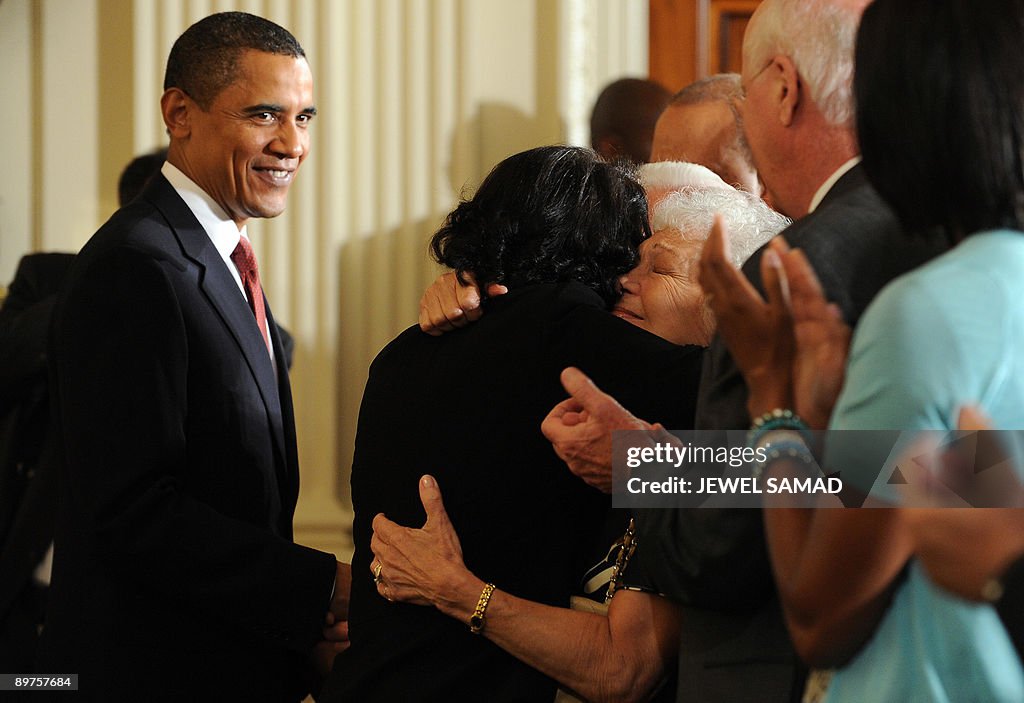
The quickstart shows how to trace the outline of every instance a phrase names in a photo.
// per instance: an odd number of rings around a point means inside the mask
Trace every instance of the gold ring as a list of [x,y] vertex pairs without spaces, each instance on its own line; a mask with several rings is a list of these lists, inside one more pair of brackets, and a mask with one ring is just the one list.
[[379,585],[382,579],[381,574],[383,565],[379,560],[373,570],[373,578],[375,585]]

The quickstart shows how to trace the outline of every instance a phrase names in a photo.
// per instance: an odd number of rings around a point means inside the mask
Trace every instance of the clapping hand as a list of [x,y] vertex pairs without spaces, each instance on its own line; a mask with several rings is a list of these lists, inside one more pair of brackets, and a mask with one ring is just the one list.
[[743,375],[749,390],[748,408],[752,418],[778,408],[792,408],[813,428],[825,428],[843,382],[850,332],[837,306],[828,303],[810,264],[800,250],[791,250],[781,237],[775,237],[761,257],[761,275],[766,294],[764,299],[742,273],[733,266],[728,256],[727,239],[721,219],[717,217],[700,260],[700,282],[717,320],[718,331]]

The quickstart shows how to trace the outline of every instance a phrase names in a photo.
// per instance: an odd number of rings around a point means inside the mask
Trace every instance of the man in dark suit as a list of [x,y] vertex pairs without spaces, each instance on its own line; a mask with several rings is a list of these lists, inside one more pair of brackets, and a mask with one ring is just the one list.
[[296,701],[310,689],[310,653],[320,639],[327,612],[344,618],[349,569],[327,554],[293,544],[291,522],[299,486],[294,421],[281,341],[260,285],[245,227],[248,218],[277,216],[284,209],[288,190],[309,148],[309,124],[314,114],[311,74],[300,44],[282,27],[245,13],[220,13],[194,24],[177,40],[169,56],[161,107],[170,140],[167,164],[141,195],[111,218],[79,253],[56,307],[50,340],[51,389],[66,467],[56,533],[52,588],[37,670],[50,674],[79,673],[80,694],[91,700],[209,700]]
[[[859,163],[850,92],[854,37],[865,0],[765,0],[751,19],[744,38],[742,83],[747,96],[742,108],[745,132],[768,198],[781,211],[797,221],[782,233],[791,246],[802,248],[820,278],[828,298],[839,305],[849,323],[854,325],[869,302],[890,279],[927,261],[947,245],[939,237],[911,236],[901,231],[892,213],[870,186]],[[674,596],[684,604],[679,660],[679,701],[800,701],[805,675],[787,635],[767,555],[761,516],[757,510],[699,510],[645,511],[637,522],[637,549],[623,580]],[[589,391],[586,396],[559,406],[545,423],[545,432],[575,473],[596,486],[610,475],[610,430],[635,428],[637,421],[606,395]],[[698,402],[698,430],[746,429],[750,424],[745,383],[720,337],[715,338],[706,354]],[[566,409],[588,409],[588,422],[570,425],[557,421]],[[744,274],[760,289],[760,251],[743,266]]]

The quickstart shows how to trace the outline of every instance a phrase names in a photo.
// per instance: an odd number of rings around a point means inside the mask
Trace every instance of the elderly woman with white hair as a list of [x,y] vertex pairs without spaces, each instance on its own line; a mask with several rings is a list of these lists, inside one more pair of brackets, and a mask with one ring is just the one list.
[[[501,584],[486,584],[464,565],[458,536],[447,517],[437,482],[427,475],[418,484],[427,519],[422,529],[404,528],[378,515],[371,547],[391,599],[432,607],[461,622],[480,625],[473,630],[589,701],[649,700],[673,672],[678,649],[682,595],[635,586],[616,564],[610,588],[600,590],[607,603],[607,617],[593,611],[550,606],[522,599],[501,589]],[[612,313],[673,343],[706,345],[715,326],[697,281],[697,260],[716,213],[722,214],[732,238],[732,251],[738,265],[789,222],[757,198],[729,186],[707,168],[691,164],[666,162],[641,166],[640,179],[648,193],[654,235],[642,244],[640,264],[621,278],[623,294]],[[436,332],[467,323],[468,314],[442,314],[442,299],[455,306],[455,281],[442,276],[425,295],[420,322]],[[482,609],[486,609],[486,627],[482,627]]]
[[735,265],[739,266],[772,236],[788,224],[788,219],[772,210],[759,198],[728,185],[717,175],[701,165],[677,162],[660,162],[643,165],[638,171],[648,197],[653,236],[641,245],[641,260],[639,265],[620,279],[623,295],[613,311],[617,316],[677,344],[708,345],[715,329],[714,318],[697,280],[697,264],[703,244],[709,233],[716,213],[722,217],[729,228],[730,251]]

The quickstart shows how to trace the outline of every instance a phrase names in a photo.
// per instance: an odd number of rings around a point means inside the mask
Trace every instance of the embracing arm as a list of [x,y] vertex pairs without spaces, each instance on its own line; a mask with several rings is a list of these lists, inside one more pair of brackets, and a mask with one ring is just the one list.
[[[466,273],[466,283],[461,282],[455,272],[448,272],[439,276],[424,292],[420,300],[418,321],[422,331],[433,336],[439,336],[444,333],[453,331],[479,319],[483,315],[481,288],[471,273]],[[486,288],[487,296],[494,297],[509,292],[505,286],[491,282]]]
[[[591,701],[646,700],[676,656],[680,622],[679,610],[667,599],[640,592],[618,591],[612,600],[608,617],[526,601],[496,588],[487,608],[482,634],[503,649]],[[380,566],[378,592],[390,599],[434,606],[467,626],[486,583],[467,570],[462,561],[461,548],[444,508],[439,489],[431,476],[422,478],[418,487],[428,517],[423,529],[402,528],[379,514],[374,520],[374,536],[370,544],[375,556],[371,566]]]

